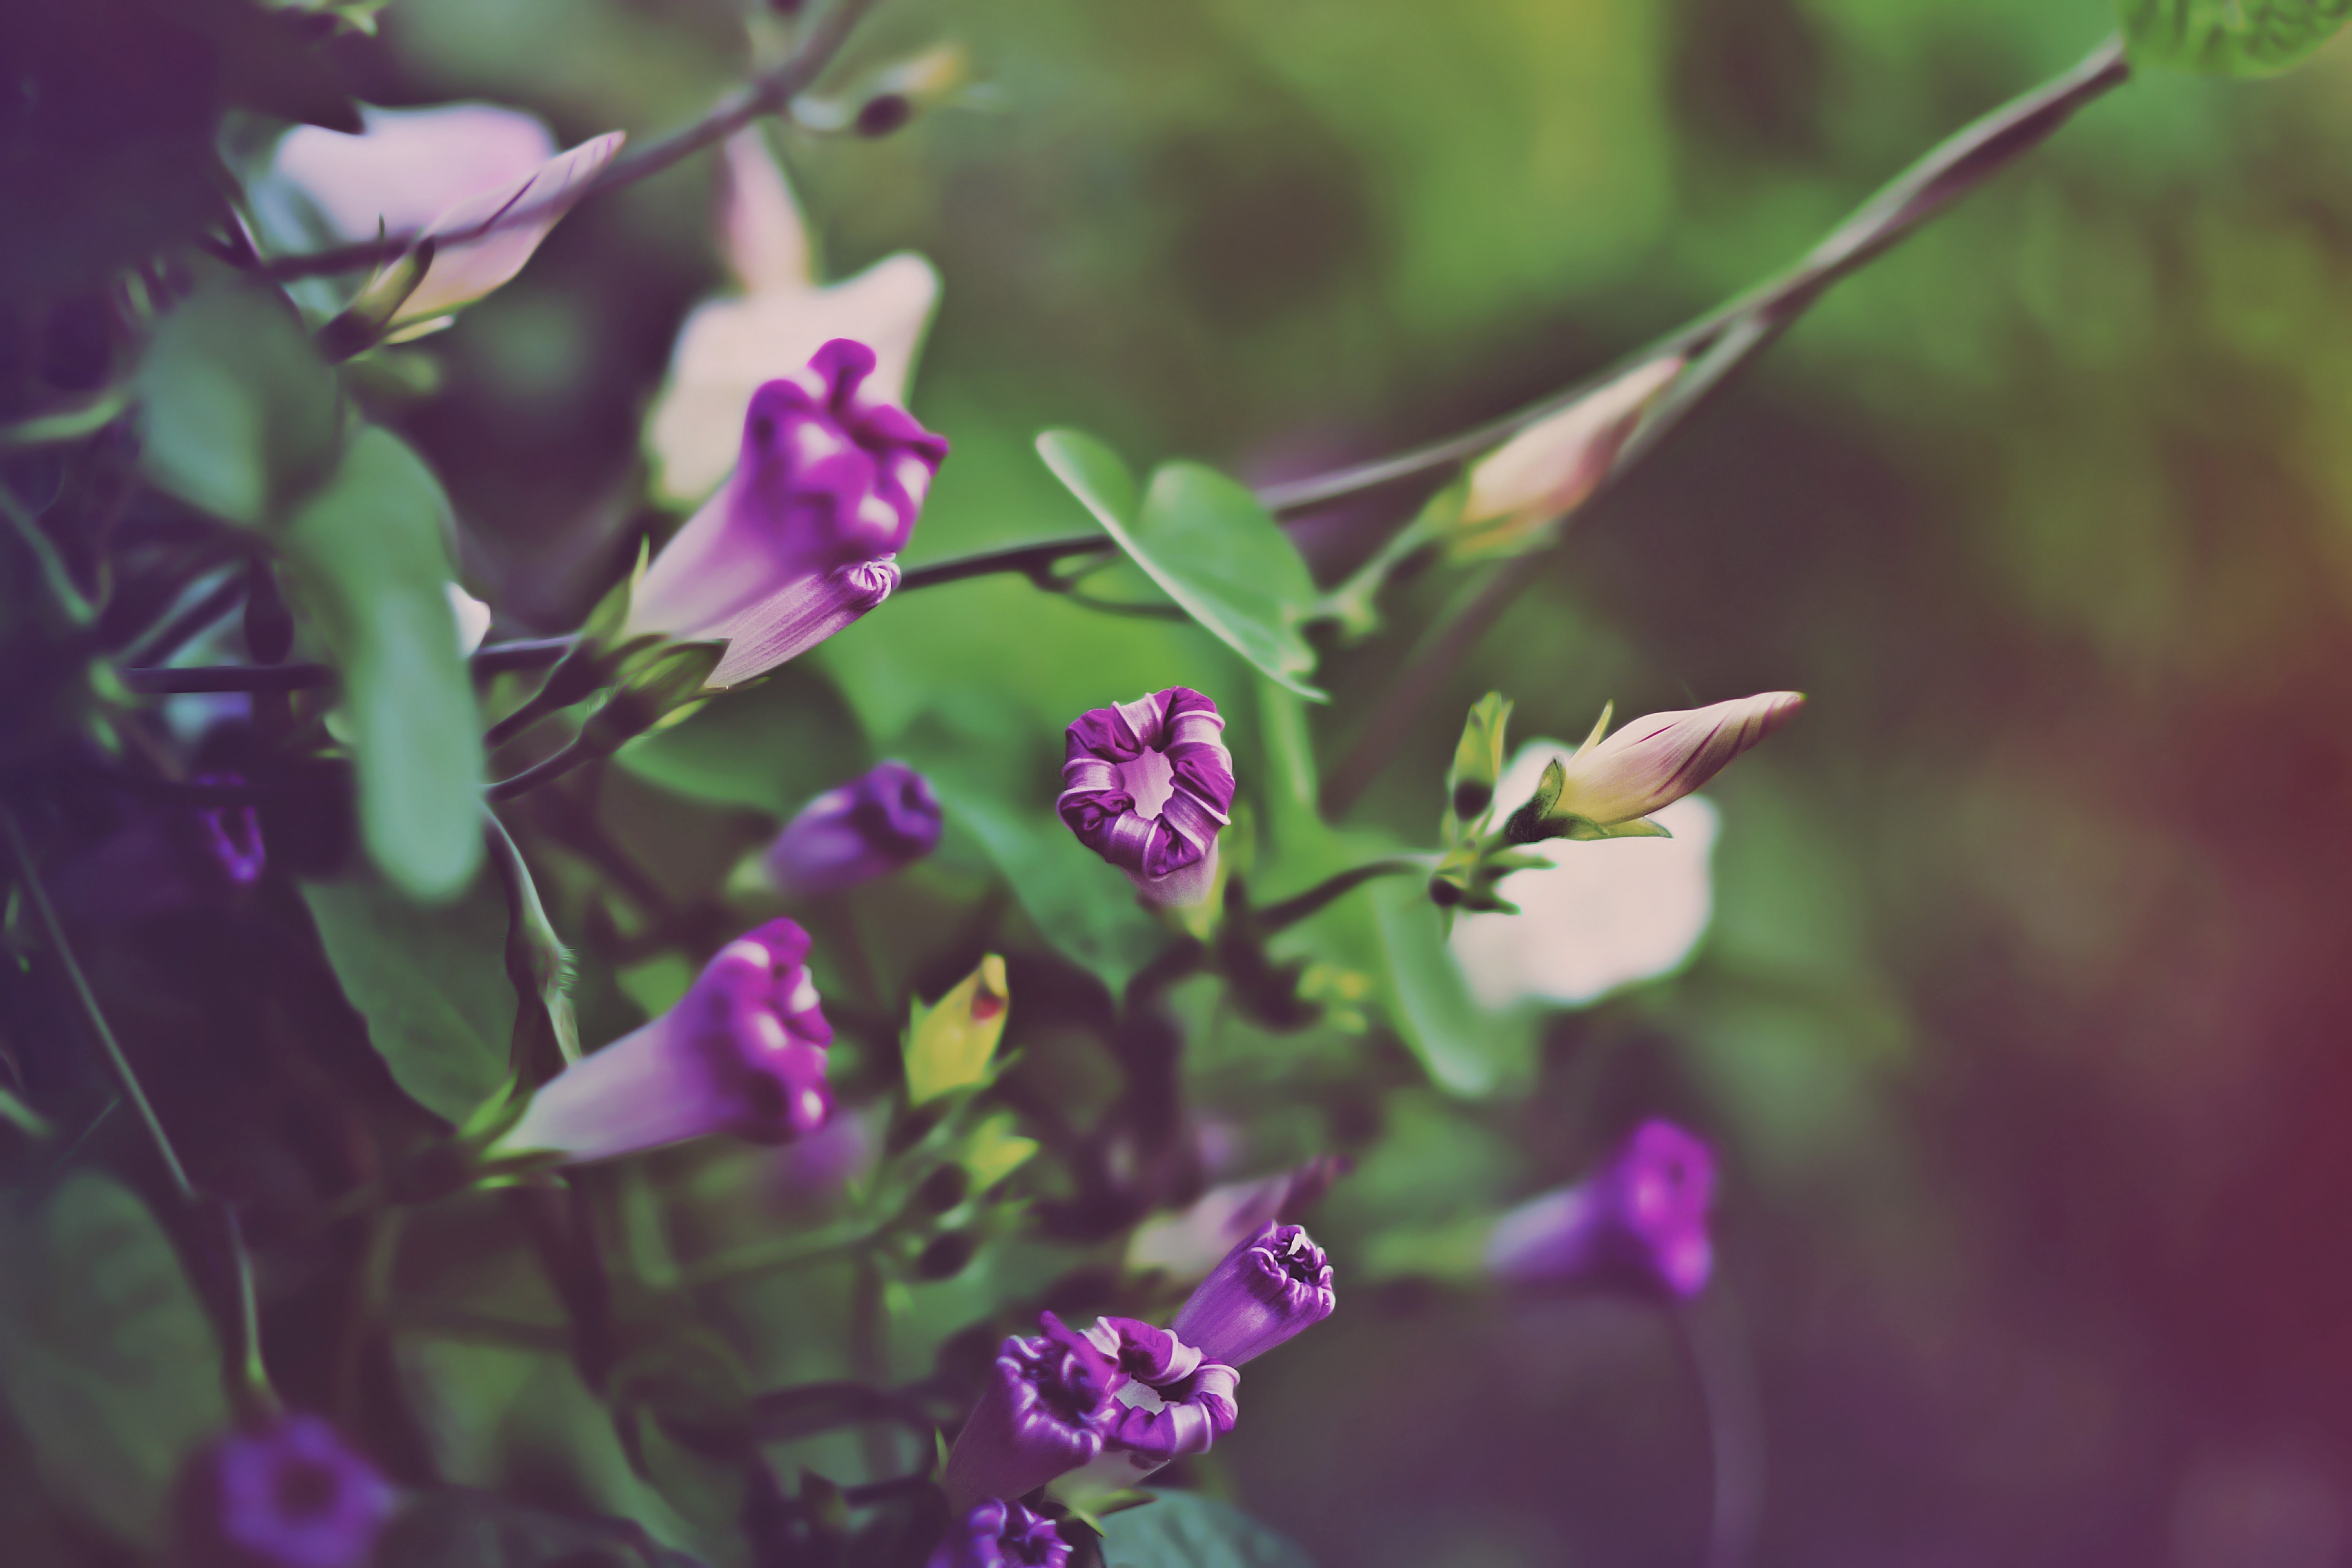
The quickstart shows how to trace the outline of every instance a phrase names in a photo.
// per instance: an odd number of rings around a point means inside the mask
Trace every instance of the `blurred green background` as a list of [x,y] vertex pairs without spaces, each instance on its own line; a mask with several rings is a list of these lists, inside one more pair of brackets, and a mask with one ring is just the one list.
[[[1400,1068],[1288,1135],[1299,1152],[1375,1123],[1389,1136],[1325,1207],[1343,1300],[1332,1323],[1250,1372],[1246,1419],[1215,1458],[1239,1499],[1337,1568],[1686,1563],[1704,1542],[1708,1464],[1698,1401],[1659,1321],[1622,1304],[1464,1302],[1349,1279],[1365,1238],[1573,1178],[1630,1115],[1663,1109],[1720,1139],[1722,1303],[1752,1341],[1768,1478],[1759,1561],[1795,1565],[2329,1564],[2352,1550],[2352,1263],[2338,1222],[2352,1184],[2352,965],[2343,959],[2352,801],[2352,46],[2273,84],[2145,77],[2097,103],[2042,151],[1829,298],[1729,395],[1590,514],[1364,796],[1356,816],[1424,840],[1462,707],[1493,685],[1518,699],[1517,735],[1580,735],[1604,699],[1626,714],[1788,686],[1811,694],[1805,719],[1722,781],[1717,923],[1688,974],[1553,1021],[1533,1075],[1489,1103],[1448,1101]],[[1507,412],[1788,263],[1879,182],[1961,123],[2077,59],[2113,26],[2103,0],[1188,0],[1170,5],[890,0],[833,79],[843,84],[942,39],[962,43],[986,94],[878,141],[778,136],[835,277],[902,247],[929,254],[946,285],[912,406],[956,445],[907,563],[1087,526],[1028,447],[1041,426],[1081,423],[1141,462],[1191,455],[1262,480],[1378,453]],[[478,585],[522,620],[569,626],[635,490],[638,426],[684,311],[719,281],[704,159],[580,210],[521,278],[441,339],[445,391],[396,416],[451,487]],[[745,15],[718,0],[394,0],[378,40],[338,46],[364,98],[393,105],[486,96],[546,114],[566,143],[616,125],[646,134],[694,117],[750,63]],[[1246,689],[1232,657],[1191,628],[1093,616],[1006,576],[926,592],[833,641],[817,661],[883,755],[947,714],[997,716],[1048,742],[1075,710],[1169,683]],[[1408,647],[1399,637],[1327,657],[1319,750],[1337,757]],[[1269,1111],[1317,1043],[1267,1037],[1236,1064],[1195,1057],[1203,1103]],[[1402,515],[1375,501],[1310,523],[1310,552],[1328,582]],[[1459,584],[1433,572],[1394,601],[1393,623],[1425,620]],[[1253,723],[1235,721],[1242,769],[1264,766]]]

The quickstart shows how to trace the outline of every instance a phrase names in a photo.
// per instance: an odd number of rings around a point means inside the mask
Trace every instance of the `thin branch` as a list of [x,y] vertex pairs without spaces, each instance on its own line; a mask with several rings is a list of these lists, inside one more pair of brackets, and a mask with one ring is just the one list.
[[1261,932],[1270,934],[1308,918],[1356,888],[1375,879],[1392,875],[1429,872],[1430,863],[1422,858],[1394,858],[1377,861],[1339,872],[1301,893],[1256,912],[1254,922]]
[[488,799],[501,802],[518,798],[562,777],[587,763],[597,760],[603,754],[582,746],[576,740],[559,751],[508,778],[491,783],[485,791]]
[[[723,140],[761,117],[782,109],[821,76],[877,0],[838,0],[819,17],[793,52],[777,66],[721,100],[703,119],[626,153],[606,166],[587,195],[602,194],[651,176]],[[406,232],[310,253],[279,258],[267,263],[266,274],[278,280],[365,269],[403,253],[419,236]],[[515,223],[537,220],[537,211],[525,211],[512,217]]]
[[1108,552],[1116,548],[1116,542],[1105,533],[1071,536],[971,554],[908,570],[903,574],[897,592],[901,595],[921,588],[1000,573],[1019,573],[1047,591],[1060,591],[1049,568],[1071,556]]
[[[1770,282],[1560,395],[1496,423],[1410,453],[1264,492],[1260,498],[1277,510],[1299,510],[1465,460],[1569,404],[1639,363],[1673,353],[1692,361],[1616,457],[1594,494],[1620,481],[1836,282],[1891,248],[1914,229],[2040,144],[2084,106],[2129,78],[2121,38],[2110,37],[2074,68],[1961,130],[1884,187],[1791,269]],[[1432,628],[1367,721],[1323,794],[1326,811],[1343,812],[1379,774],[1454,669],[1539,574],[1523,558],[1496,571],[1448,620]]]
[[482,645],[470,656],[469,664],[474,674],[482,675],[530,668],[557,662],[578,643],[577,635],[541,638],[520,639]]
[[336,682],[336,673],[331,667],[312,662],[259,666],[197,666],[176,668],[124,668],[115,671],[126,689],[138,695],[235,692],[279,693],[324,688]]
[[1709,1441],[1712,1499],[1706,1568],[1742,1568],[1753,1552],[1763,1500],[1765,1461],[1762,1420],[1755,1373],[1735,1304],[1718,1282],[1712,1304],[1679,1303],[1669,1311],[1676,1347],[1702,1402]]
[[66,972],[125,1099],[131,1104],[147,1130],[176,1194],[193,1206],[202,1196],[191,1181],[169,1137],[111,1028],[63,929],[14,812],[0,805],[0,822],[52,952]]

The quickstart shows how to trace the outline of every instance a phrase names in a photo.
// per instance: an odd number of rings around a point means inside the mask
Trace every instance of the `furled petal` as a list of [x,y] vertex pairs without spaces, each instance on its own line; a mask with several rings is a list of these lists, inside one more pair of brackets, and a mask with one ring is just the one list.
[[578,145],[510,184],[462,200],[427,224],[418,243],[429,238],[434,247],[431,263],[424,277],[390,320],[394,329],[436,317],[480,299],[514,277],[559,220],[590,188],[624,143],[625,134],[615,131]]
[[897,586],[901,574],[893,559],[842,567],[788,587],[724,625],[718,635],[730,639],[728,649],[706,683],[710,689],[723,689],[751,679],[795,658],[849,626],[887,598]]
[[1492,1276],[1509,1284],[1628,1285],[1687,1299],[1699,1293],[1711,1275],[1713,1256],[1706,1221],[1715,1184],[1715,1156],[1703,1140],[1666,1121],[1654,1119],[1639,1127],[1599,1173],[1583,1184],[1542,1194],[1503,1215],[1488,1237],[1486,1264]]
[[1190,689],[1177,688],[1083,714],[1068,727],[1058,814],[1080,842],[1127,874],[1148,900],[1167,905],[1194,904],[1208,897],[1215,879],[1217,835],[1228,820],[1235,787],[1230,755],[1222,740],[1223,720],[1210,698]]
[[952,1506],[965,1510],[985,1498],[1016,1498],[1095,1458],[1123,1409],[1112,1394],[1118,1370],[1095,1345],[1048,1312],[1041,1315],[1041,1336],[1005,1340],[981,1398],[956,1439],[940,1482]]
[[1070,1551],[1053,1521],[1017,1503],[990,1497],[975,1504],[950,1527],[947,1536],[927,1564],[927,1568],[1066,1568]]
[[1784,724],[1804,703],[1802,693],[1777,690],[1703,708],[1651,714],[1625,725],[1617,733],[1580,750],[1567,765],[1565,784],[1554,810],[1606,826],[1639,819],[1700,787],[1731,760]]
[[1329,1316],[1336,1304],[1330,1265],[1302,1226],[1272,1223],[1234,1248],[1180,1309],[1170,1327],[1183,1341],[1198,1347],[1209,1361],[1237,1367]]
[[569,1067],[537,1090],[524,1114],[497,1145],[501,1153],[555,1151],[570,1163],[601,1160],[720,1131],[771,1143],[808,1133],[823,1124],[832,1110],[824,1053],[833,1037],[805,963],[810,940],[793,921],[777,919],[721,948],[679,1002],[661,1016]]
[[929,854],[938,842],[942,824],[941,809],[926,778],[904,763],[886,761],[858,778],[823,794],[794,816],[769,849],[765,864],[775,885],[789,896],[806,897],[841,890],[905,867]]

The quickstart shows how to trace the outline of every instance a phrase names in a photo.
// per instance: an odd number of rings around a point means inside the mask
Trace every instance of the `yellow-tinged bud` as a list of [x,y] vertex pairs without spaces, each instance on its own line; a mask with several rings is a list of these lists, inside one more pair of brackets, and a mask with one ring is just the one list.
[[1003,958],[992,954],[931,1007],[916,999],[904,1046],[904,1060],[910,1103],[919,1105],[941,1095],[982,1082],[1003,1030],[1010,998]]
[[1606,478],[1617,456],[1651,405],[1679,374],[1684,360],[1672,356],[1644,363],[1521,432],[1471,467],[1467,497],[1451,541],[1450,552],[1456,560],[1518,553],[1549,542],[1550,527],[1583,503]]

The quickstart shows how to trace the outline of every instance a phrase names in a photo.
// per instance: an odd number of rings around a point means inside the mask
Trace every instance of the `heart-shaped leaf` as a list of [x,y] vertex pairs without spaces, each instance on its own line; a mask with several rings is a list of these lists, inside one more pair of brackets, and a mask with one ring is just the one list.
[[2330,39],[2352,16],[2352,0],[2117,0],[2128,53],[2135,64],[2232,76],[2265,75],[2290,68]]

